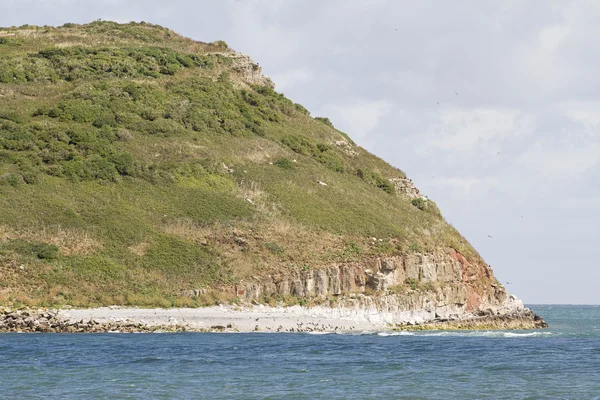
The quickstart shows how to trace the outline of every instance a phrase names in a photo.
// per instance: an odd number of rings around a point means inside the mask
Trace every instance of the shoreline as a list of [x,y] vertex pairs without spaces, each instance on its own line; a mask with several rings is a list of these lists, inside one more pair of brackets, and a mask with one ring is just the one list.
[[360,309],[292,306],[286,307],[221,305],[203,308],[171,308],[167,309],[149,308],[105,307],[85,309],[32,310],[28,309],[16,310],[0,307],[0,332],[65,332],[69,333],[136,332],[339,332],[382,331],[407,330],[515,330],[546,328],[547,324],[530,310],[525,308],[510,314],[465,314],[442,319],[422,320],[417,311],[398,316],[398,313],[388,313],[370,309]]

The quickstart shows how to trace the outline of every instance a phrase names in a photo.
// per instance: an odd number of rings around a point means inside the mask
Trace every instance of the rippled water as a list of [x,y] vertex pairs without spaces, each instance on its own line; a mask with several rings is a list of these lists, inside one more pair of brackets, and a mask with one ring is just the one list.
[[334,399],[357,398],[390,399],[600,399],[600,306],[532,306],[552,327],[545,331],[474,332],[369,332],[346,334],[310,334],[274,333],[220,334],[198,333],[159,334],[0,334],[0,398],[185,398],[306,399],[321,398]]

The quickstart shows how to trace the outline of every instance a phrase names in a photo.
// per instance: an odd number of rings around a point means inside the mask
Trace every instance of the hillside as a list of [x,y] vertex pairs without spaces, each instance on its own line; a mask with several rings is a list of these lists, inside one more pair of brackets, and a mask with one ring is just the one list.
[[186,39],[166,28],[144,23],[95,22],[85,25],[67,24],[61,27],[0,28],[0,295],[0,305],[57,306],[94,306],[114,304],[136,306],[196,306],[245,301],[276,304],[319,304],[349,299],[356,293],[374,297],[393,296],[417,309],[416,299],[427,297],[471,310],[505,302],[508,296],[481,258],[450,224],[446,223],[434,202],[421,195],[404,173],[362,149],[324,117],[313,117],[305,108],[276,92],[274,85],[248,57],[230,50],[225,42],[204,43]]

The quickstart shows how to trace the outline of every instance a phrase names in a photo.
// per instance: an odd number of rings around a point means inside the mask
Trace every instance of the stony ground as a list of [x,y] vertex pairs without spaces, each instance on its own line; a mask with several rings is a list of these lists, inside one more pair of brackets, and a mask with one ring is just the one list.
[[455,320],[441,319],[425,323],[413,323],[390,325],[378,319],[369,320],[336,314],[325,315],[319,311],[296,306],[287,308],[279,307],[258,307],[254,308],[214,307],[194,309],[162,309],[104,308],[77,310],[20,309],[0,308],[0,332],[98,333],[107,332],[255,332],[339,332],[390,330],[496,329],[535,329],[547,327],[546,323],[528,309],[519,314],[498,316],[481,314]]

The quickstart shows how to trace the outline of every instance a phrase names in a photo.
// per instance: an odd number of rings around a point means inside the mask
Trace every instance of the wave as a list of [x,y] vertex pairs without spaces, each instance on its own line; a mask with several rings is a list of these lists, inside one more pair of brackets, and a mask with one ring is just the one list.
[[416,332],[398,331],[366,331],[354,332],[345,331],[341,332],[331,332],[339,335],[352,336],[380,336],[384,337],[393,336],[414,336]]
[[423,333],[419,336],[437,336],[460,337],[485,337],[508,338],[513,338],[534,337],[550,335],[553,333],[549,332],[517,332],[495,331],[445,331],[443,332],[431,332]]
[[[533,332],[527,331],[523,332],[505,331],[389,331],[385,331],[323,331],[303,332],[304,334],[313,335],[329,335],[331,334],[349,336],[378,336],[383,337],[406,336],[433,337],[478,337],[501,338],[515,338],[538,337],[546,336],[556,334],[548,331],[541,332],[537,331]],[[267,333],[278,333],[276,332],[264,332]]]
[[415,334],[415,332],[402,331],[396,331],[392,332],[377,332],[377,336],[382,336],[386,337],[391,336],[414,336]]
[[553,333],[549,332],[538,332],[522,333],[506,332],[504,337],[532,337],[539,336],[550,335]]
[[338,335],[355,336],[364,336],[375,335],[379,332],[375,331],[336,331],[338,332],[333,332]]

